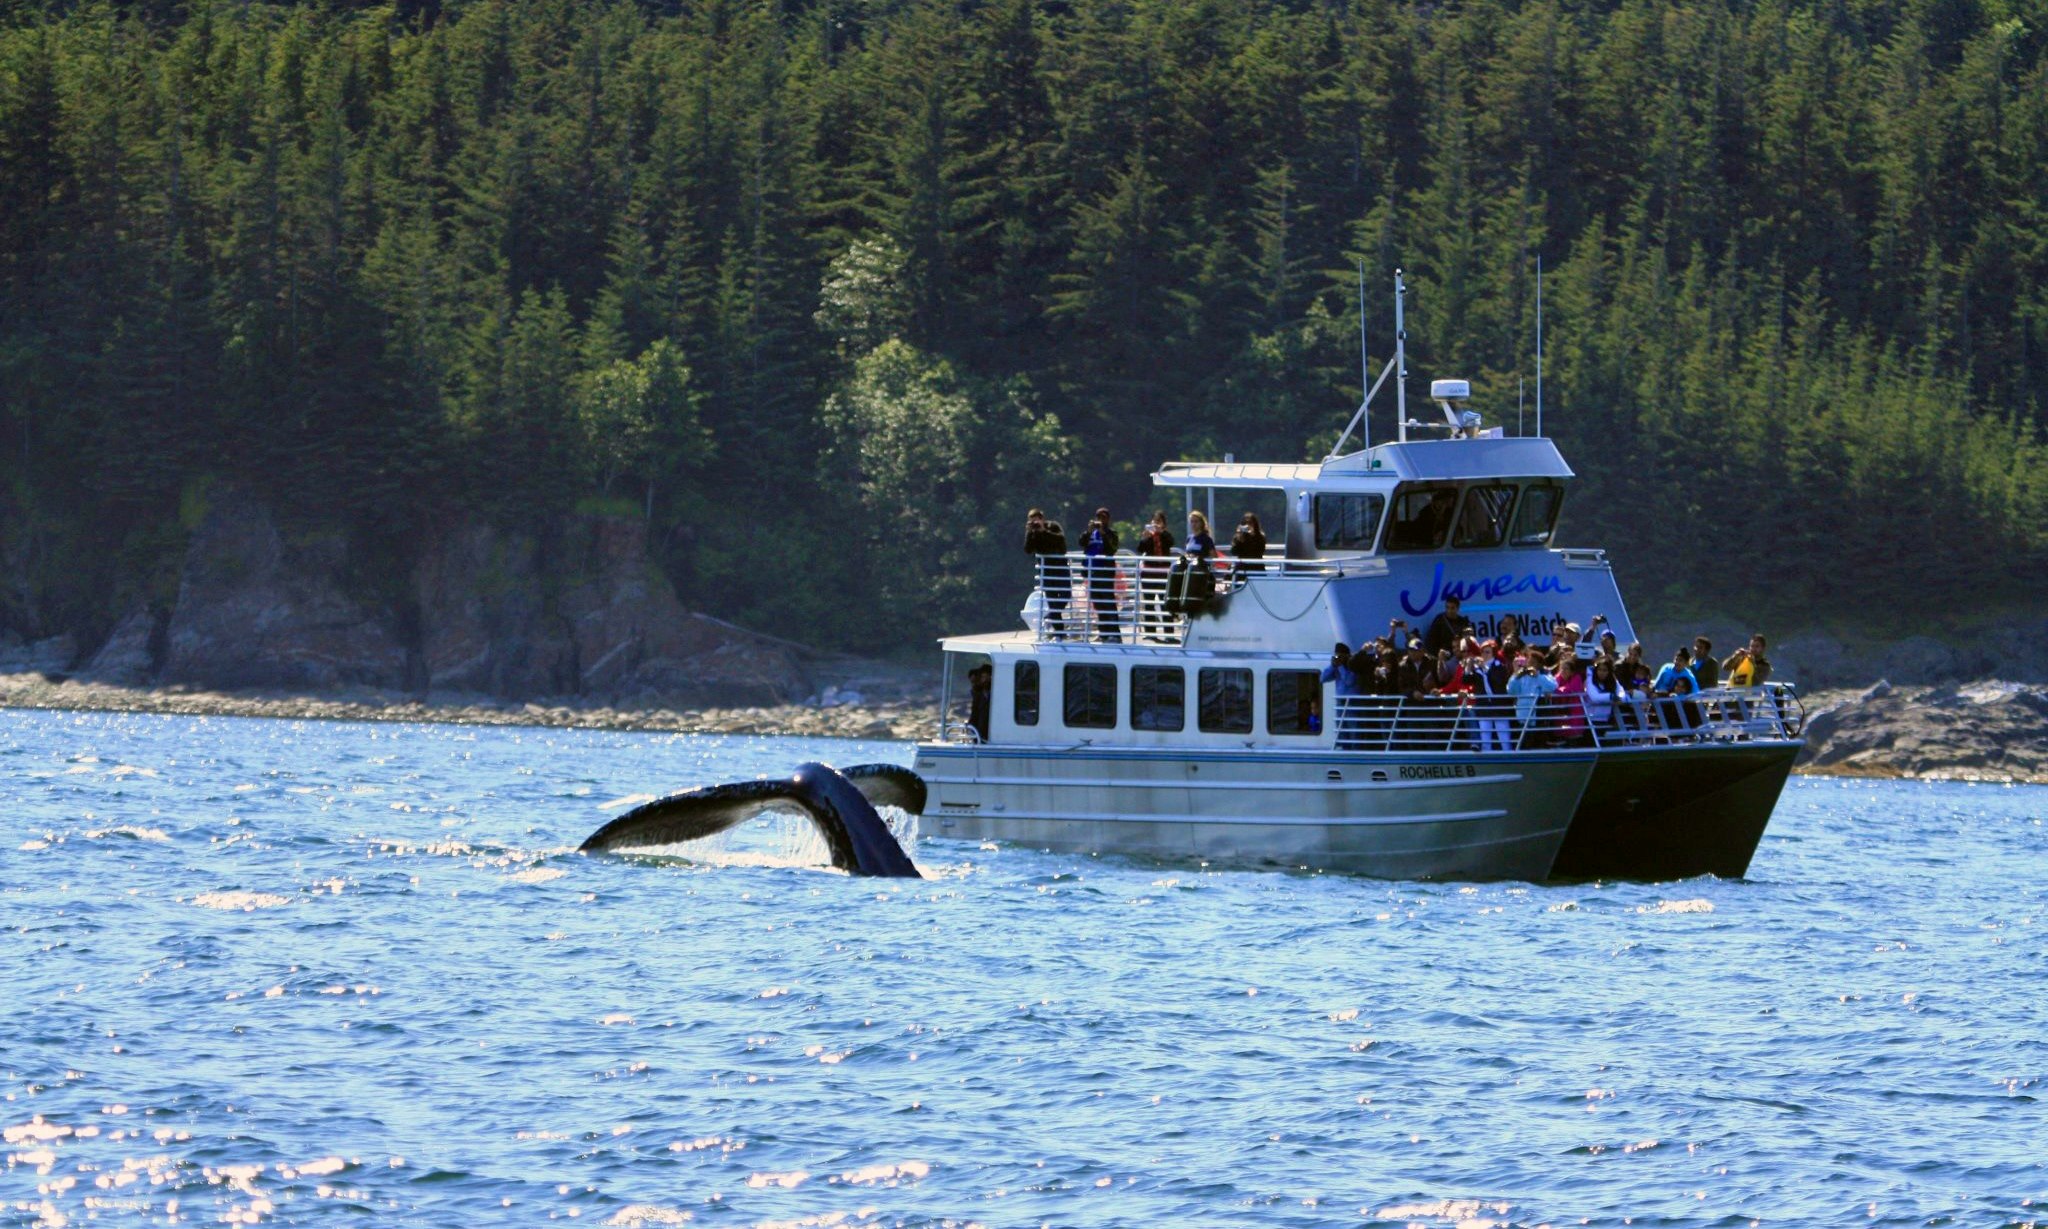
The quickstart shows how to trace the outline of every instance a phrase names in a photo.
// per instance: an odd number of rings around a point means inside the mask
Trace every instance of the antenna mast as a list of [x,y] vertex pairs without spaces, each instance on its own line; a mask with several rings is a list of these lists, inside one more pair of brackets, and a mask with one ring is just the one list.
[[1394,360],[1396,380],[1398,438],[1400,442],[1406,443],[1407,419],[1405,407],[1405,383],[1407,372],[1405,365],[1405,342],[1404,301],[1406,288],[1402,270],[1397,268],[1395,272],[1395,308],[1396,346]]
[[1537,436],[1541,437],[1543,433],[1542,424],[1543,400],[1542,394],[1543,350],[1542,275],[1542,261],[1540,248],[1537,254],[1536,328],[1537,332],[1536,375],[1536,416]]
[[1369,418],[1366,414],[1366,407],[1369,402],[1372,385],[1366,336],[1367,322],[1364,270],[1364,263],[1361,257],[1357,266],[1360,333],[1361,388],[1365,390],[1359,413],[1362,448],[1369,450],[1371,446]]

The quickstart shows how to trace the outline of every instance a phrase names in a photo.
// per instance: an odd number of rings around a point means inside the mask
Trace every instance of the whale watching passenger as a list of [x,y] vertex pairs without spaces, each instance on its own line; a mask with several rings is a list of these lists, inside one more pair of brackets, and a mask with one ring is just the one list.
[[1471,696],[1478,729],[1478,751],[1507,751],[1512,747],[1508,731],[1504,670],[1491,649],[1492,641],[1481,644],[1468,639],[1465,643],[1466,656],[1460,681]]
[[1206,516],[1201,511],[1190,511],[1187,519],[1189,532],[1183,547],[1184,551],[1206,558],[1212,557],[1218,554],[1215,540],[1211,534]]
[[1552,649],[1554,653],[1560,651],[1567,655],[1576,656],[1582,633],[1580,626],[1574,622],[1566,622],[1554,635]]
[[1558,690],[1556,680],[1540,666],[1538,658],[1528,654],[1514,658],[1514,672],[1507,689],[1515,698],[1515,716],[1517,731],[1525,746],[1529,744],[1538,705],[1542,698],[1553,694]]
[[1617,678],[1614,659],[1603,654],[1594,660],[1593,667],[1584,695],[1585,705],[1588,721],[1594,729],[1603,732],[1617,728],[1621,724],[1620,715],[1626,710],[1627,694]]
[[1443,611],[1433,619],[1424,636],[1425,646],[1432,655],[1454,649],[1461,641],[1470,636],[1473,630],[1471,620],[1461,615],[1461,598],[1455,594],[1446,594],[1443,600]]
[[1681,646],[1674,653],[1672,661],[1661,667],[1652,684],[1652,693],[1664,697],[1691,694],[1699,690],[1698,680],[1690,668],[1690,650]]
[[1329,662],[1320,673],[1320,681],[1335,684],[1335,692],[1339,697],[1360,694],[1359,681],[1353,665],[1354,659],[1347,645],[1341,641],[1335,645]]
[[1565,654],[1556,671],[1557,688],[1555,704],[1561,712],[1555,733],[1560,743],[1567,745],[1578,745],[1590,736],[1582,699],[1588,682],[1587,661],[1572,654]]
[[1082,540],[1083,552],[1087,560],[1089,598],[1095,617],[1096,641],[1114,642],[1121,640],[1116,589],[1116,555],[1120,541],[1111,523],[1109,509],[1098,507]]
[[1258,572],[1264,570],[1263,564],[1255,561],[1263,560],[1268,543],[1256,514],[1246,510],[1234,534],[1230,550],[1232,557],[1239,562],[1234,565],[1246,572]]
[[1660,700],[1659,708],[1661,720],[1666,728],[1672,730],[1684,730],[1692,728],[1696,723],[1692,718],[1695,707],[1681,698],[1699,691],[1697,678],[1690,669],[1690,651],[1683,646],[1674,651],[1673,661],[1661,667],[1650,689]]
[[1065,639],[1065,614],[1071,595],[1071,574],[1067,559],[1068,543],[1059,522],[1048,520],[1042,510],[1033,507],[1027,515],[1027,531],[1024,547],[1027,552],[1037,557],[1046,613],[1046,624],[1049,640]]
[[1176,550],[1166,513],[1156,509],[1139,538],[1138,551],[1140,558],[1140,626],[1147,640],[1166,640],[1160,633],[1168,626],[1165,604],[1171,567],[1170,560]]
[[1412,699],[1418,699],[1427,695],[1433,686],[1434,660],[1428,653],[1420,637],[1411,637],[1406,651],[1398,665],[1396,680],[1399,694]]
[[1729,686],[1747,687],[1760,686],[1767,682],[1771,672],[1771,665],[1763,655],[1766,645],[1765,638],[1760,632],[1752,635],[1748,647],[1738,650],[1720,664]]
[[1498,638],[1500,660],[1505,664],[1509,663],[1526,648],[1526,643],[1520,633],[1520,624],[1516,615],[1509,613],[1501,616],[1498,622],[1499,631]]
[[973,730],[976,742],[988,742],[993,676],[993,666],[985,662],[972,668],[969,672],[970,696],[969,723]]
[[[1574,650],[1578,656],[1589,659],[1596,655],[1600,643],[1613,636],[1607,616],[1603,614],[1596,614],[1592,621],[1588,624],[1582,636],[1574,635]],[[1595,629],[1601,629],[1596,633]]]
[[1692,655],[1692,669],[1701,691],[1712,690],[1720,685],[1718,661],[1712,656],[1712,644],[1705,635],[1695,637]]
[[1650,688],[1652,674],[1643,658],[1643,649],[1641,643],[1632,641],[1616,668],[1617,677],[1624,687],[1635,693],[1646,693]]

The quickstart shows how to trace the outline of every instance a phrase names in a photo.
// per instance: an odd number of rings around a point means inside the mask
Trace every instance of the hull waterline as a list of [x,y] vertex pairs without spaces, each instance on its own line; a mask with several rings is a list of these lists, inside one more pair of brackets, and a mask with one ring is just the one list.
[[1365,760],[1348,756],[1243,759],[1011,754],[989,746],[968,753],[921,746],[917,766],[932,788],[921,831],[932,838],[1006,842],[1046,850],[1120,855],[1223,866],[1262,866],[1331,871],[1387,879],[1539,881],[1548,876],[1593,769],[1593,754],[1492,759],[1466,755]]
[[932,786],[923,833],[941,839],[1007,842],[1031,848],[1233,866],[1323,870],[1385,879],[1481,881],[1673,880],[1708,874],[1737,879],[1745,875],[1798,751],[1797,743],[1642,748],[1546,754],[1401,756],[1198,757],[990,747],[920,746],[916,768]]

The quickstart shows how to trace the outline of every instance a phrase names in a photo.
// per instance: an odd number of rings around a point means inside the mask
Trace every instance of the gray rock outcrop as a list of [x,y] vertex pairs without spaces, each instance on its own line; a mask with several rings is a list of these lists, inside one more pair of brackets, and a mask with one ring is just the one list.
[[1865,691],[1813,697],[1814,714],[1805,727],[1808,745],[1799,763],[1804,770],[1850,775],[2048,782],[2048,687],[2013,683],[1982,683],[1958,687],[1897,686],[1883,682]]
[[[204,688],[330,691],[358,688],[417,695],[433,692],[521,700],[548,698],[667,707],[770,705],[790,702],[812,691],[807,650],[688,611],[648,555],[644,522],[632,517],[577,515],[544,533],[510,530],[465,518],[429,535],[410,571],[362,593],[364,566],[339,531],[291,531],[261,502],[237,491],[216,492],[188,544],[177,599],[167,618],[139,609],[121,620],[84,668],[86,677],[127,687],[156,683]],[[17,641],[0,649],[14,671],[65,671],[79,655],[70,639],[25,646]]]
[[161,667],[168,614],[141,607],[124,617],[83,669],[83,673],[93,679],[121,686],[137,686],[149,682]]
[[537,539],[471,522],[433,542],[415,571],[428,687],[509,696],[583,696],[642,706],[760,705],[784,703],[803,695],[808,685],[801,649],[686,610],[647,555],[644,523],[634,518],[579,516],[563,527],[546,558]]
[[60,674],[69,671],[78,656],[78,646],[74,637],[67,633],[26,641],[11,633],[0,633],[0,674]]
[[267,506],[237,491],[216,492],[191,539],[168,631],[162,683],[237,688],[272,687],[326,689],[355,685],[401,690],[408,683],[407,648],[389,614],[352,596],[342,583],[348,560],[347,542],[339,533],[328,531],[284,535]]

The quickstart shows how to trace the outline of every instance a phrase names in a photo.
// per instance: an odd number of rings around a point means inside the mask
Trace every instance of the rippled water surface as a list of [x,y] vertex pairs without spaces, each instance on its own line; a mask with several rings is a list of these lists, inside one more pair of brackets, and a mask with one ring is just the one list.
[[1153,865],[930,840],[914,849],[927,882],[859,880],[798,865],[794,826],[751,831],[712,864],[586,859],[570,851],[630,796],[786,770],[803,759],[909,761],[903,744],[0,711],[0,1127],[0,1223],[537,1223],[561,1218],[616,1225],[1603,1224],[2028,1224],[2048,1216],[2048,788],[1794,781],[1745,880],[1559,887],[1431,885]]

